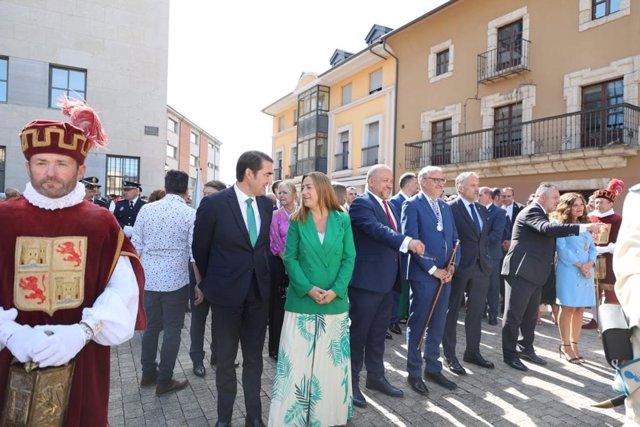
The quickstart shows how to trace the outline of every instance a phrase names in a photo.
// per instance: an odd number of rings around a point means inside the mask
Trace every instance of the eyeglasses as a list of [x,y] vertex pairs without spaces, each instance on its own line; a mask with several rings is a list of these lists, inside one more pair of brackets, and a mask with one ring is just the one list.
[[429,179],[435,182],[436,183],[440,184],[444,184],[446,183],[446,179],[442,178],[436,178],[428,177],[425,179]]

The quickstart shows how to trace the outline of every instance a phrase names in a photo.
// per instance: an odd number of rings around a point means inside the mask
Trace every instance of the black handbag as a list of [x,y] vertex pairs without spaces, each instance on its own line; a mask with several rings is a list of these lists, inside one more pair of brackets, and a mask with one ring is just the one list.
[[614,368],[618,367],[621,361],[628,361],[633,360],[633,351],[631,341],[631,331],[626,317],[620,304],[602,304],[598,306],[598,323],[604,351],[607,362]]

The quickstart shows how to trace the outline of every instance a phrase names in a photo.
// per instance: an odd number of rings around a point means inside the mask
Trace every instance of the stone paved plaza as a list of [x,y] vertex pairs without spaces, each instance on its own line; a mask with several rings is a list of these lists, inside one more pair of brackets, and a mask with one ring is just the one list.
[[[378,392],[366,390],[363,378],[361,388],[370,403],[366,409],[355,408],[355,414],[349,426],[492,426],[546,426],[561,425],[622,426],[623,407],[604,410],[589,407],[594,403],[614,396],[610,386],[612,371],[605,362],[597,330],[583,330],[581,349],[588,363],[581,365],[573,365],[558,357],[559,340],[557,327],[544,317],[544,324],[536,329],[536,344],[538,355],[546,359],[549,365],[542,367],[525,362],[530,368],[529,373],[521,373],[502,363],[500,328],[483,322],[482,354],[497,365],[493,371],[463,363],[469,373],[463,377],[457,377],[444,369],[444,375],[458,383],[458,389],[452,392],[427,381],[429,396],[424,398],[411,390],[406,382],[406,345],[402,336],[394,335],[392,340],[387,340],[385,363],[389,381],[405,390],[405,398],[390,398]],[[187,315],[182,334],[182,344],[174,375],[176,379],[188,378],[191,385],[187,389],[161,397],[156,396],[154,387],[141,389],[138,384],[141,376],[140,357],[141,334],[137,333],[131,341],[112,350],[109,420],[111,426],[207,426],[216,423],[215,372],[208,365],[205,379],[192,374],[192,365],[188,353],[190,316]],[[275,362],[269,358],[265,347],[262,387],[263,419],[267,421]],[[232,423],[237,426],[244,426],[244,405],[241,385],[239,385]],[[464,349],[464,326],[459,320],[458,331],[458,355],[461,362]],[[237,371],[240,379],[241,366]],[[463,310],[460,319],[464,318]]]

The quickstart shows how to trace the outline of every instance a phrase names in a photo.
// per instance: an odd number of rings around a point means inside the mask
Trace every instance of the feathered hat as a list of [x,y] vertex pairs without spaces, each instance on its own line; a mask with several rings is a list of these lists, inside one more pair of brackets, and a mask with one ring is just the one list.
[[67,97],[63,97],[59,104],[63,113],[71,118],[69,122],[46,120],[34,120],[27,124],[19,134],[22,150],[27,160],[33,155],[39,153],[52,153],[70,156],[76,160],[79,164],[83,164],[90,150],[96,147],[104,147],[108,139],[97,113],[90,107],[82,101],[69,100]]
[[606,188],[597,190],[593,193],[595,198],[604,198],[612,202],[615,202],[616,198],[620,195],[624,188],[624,182],[619,179],[613,178],[608,184]]

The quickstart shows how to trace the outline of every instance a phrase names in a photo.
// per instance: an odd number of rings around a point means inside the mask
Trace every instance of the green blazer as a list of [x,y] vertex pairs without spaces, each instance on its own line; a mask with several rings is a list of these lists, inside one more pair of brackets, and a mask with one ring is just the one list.
[[[290,220],[285,249],[284,260],[289,277],[289,284],[285,306],[285,310],[298,313],[313,314],[337,314],[347,312],[349,308],[347,289],[354,269],[355,249],[349,215],[345,212],[331,211],[328,216],[324,239],[321,245],[313,219],[309,215],[304,223]],[[318,304],[307,294],[314,285],[325,290],[332,290],[336,293],[336,297],[330,304]]]

